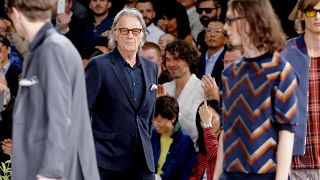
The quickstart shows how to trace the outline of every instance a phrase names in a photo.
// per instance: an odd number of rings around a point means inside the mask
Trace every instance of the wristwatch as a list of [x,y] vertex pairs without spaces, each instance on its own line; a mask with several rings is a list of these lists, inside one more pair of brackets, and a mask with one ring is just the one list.
[[212,127],[212,125],[211,121],[207,121],[207,122],[202,123],[202,127],[205,128]]

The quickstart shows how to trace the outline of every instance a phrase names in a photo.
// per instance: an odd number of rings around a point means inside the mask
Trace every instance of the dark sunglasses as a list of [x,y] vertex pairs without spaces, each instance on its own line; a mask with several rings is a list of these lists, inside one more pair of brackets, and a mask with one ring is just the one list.
[[317,13],[320,13],[320,10],[312,9],[308,9],[304,11],[305,15],[308,17],[315,17]]
[[205,11],[205,13],[209,14],[210,13],[214,10],[218,8],[197,8],[196,11],[198,14],[202,14],[203,11]]
[[245,19],[245,17],[227,17],[225,18],[225,22],[229,27],[232,23],[232,22],[243,19]]
[[118,28],[116,29],[120,31],[119,32],[123,35],[126,35],[131,31],[133,35],[137,36],[138,35],[142,32],[142,29],[140,28],[131,28],[133,29],[125,28]]

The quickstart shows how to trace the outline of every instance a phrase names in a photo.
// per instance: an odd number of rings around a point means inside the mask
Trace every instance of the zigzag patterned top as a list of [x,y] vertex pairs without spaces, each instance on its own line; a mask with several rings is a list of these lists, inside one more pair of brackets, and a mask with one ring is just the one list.
[[275,172],[276,168],[276,154],[279,130],[288,130],[293,132],[297,121],[297,100],[296,95],[297,79],[290,64],[281,58],[278,52],[271,54],[266,54],[256,58],[243,58],[238,62],[228,67],[222,74],[222,91],[223,93],[222,100],[224,139],[224,171],[231,172],[251,173],[262,174]]

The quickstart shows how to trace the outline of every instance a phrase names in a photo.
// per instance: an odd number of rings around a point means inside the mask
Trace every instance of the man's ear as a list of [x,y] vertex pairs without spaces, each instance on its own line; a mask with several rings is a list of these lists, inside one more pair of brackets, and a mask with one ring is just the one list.
[[11,11],[9,15],[10,19],[14,20],[11,18],[17,19],[15,18],[20,18],[20,13],[14,6],[13,8],[12,6]]
[[176,120],[176,116],[175,116],[171,119],[171,120],[173,124]]
[[112,2],[109,0],[108,3],[107,7],[109,8],[107,9],[110,9],[112,5]]

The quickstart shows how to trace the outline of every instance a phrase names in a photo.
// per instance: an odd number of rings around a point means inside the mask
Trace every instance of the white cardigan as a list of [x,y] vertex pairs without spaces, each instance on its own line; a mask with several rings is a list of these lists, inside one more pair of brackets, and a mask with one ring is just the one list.
[[[198,134],[196,126],[196,115],[198,107],[204,100],[205,99],[204,94],[204,92],[201,86],[202,81],[199,79],[193,74],[192,75],[183,89],[180,95],[177,100],[179,105],[179,109],[180,111],[178,120],[180,123],[182,128],[185,129],[192,139],[195,144],[198,137]],[[176,81],[174,80],[163,84],[164,88],[165,94],[169,96],[175,97]]]

